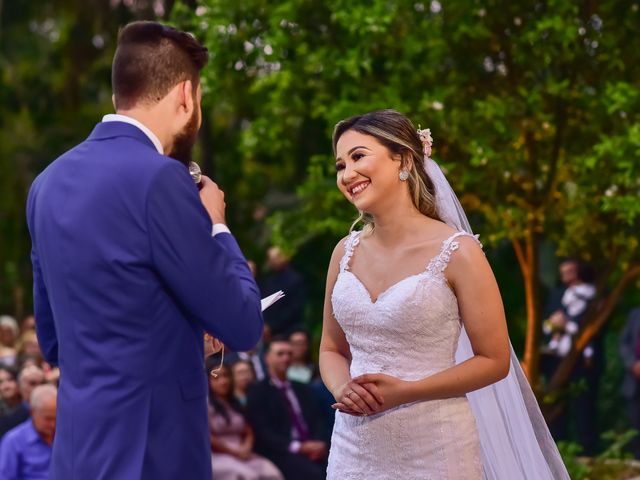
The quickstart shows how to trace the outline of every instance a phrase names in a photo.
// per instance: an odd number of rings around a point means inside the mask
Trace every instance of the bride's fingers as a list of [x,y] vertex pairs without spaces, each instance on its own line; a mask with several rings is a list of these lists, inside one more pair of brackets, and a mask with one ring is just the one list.
[[355,416],[363,416],[363,414],[351,409],[347,407],[344,403],[339,402],[334,404],[331,407],[336,410],[338,410],[344,413]]
[[367,391],[370,395],[372,395],[375,400],[381,405],[384,403],[384,398],[380,392],[380,390],[376,384],[374,383],[358,383],[361,387]]
[[373,413],[381,407],[382,403],[377,401],[377,399],[372,396],[368,390],[359,384],[354,383],[350,386],[357,396],[365,402],[367,408],[366,413]]
[[380,381],[383,377],[382,375],[373,373],[368,373],[357,376],[351,380],[359,384],[370,383],[375,383]]
[[357,393],[350,389],[340,400],[340,402],[346,405],[350,409],[363,414],[369,413],[368,411],[368,407],[364,401],[359,397]]

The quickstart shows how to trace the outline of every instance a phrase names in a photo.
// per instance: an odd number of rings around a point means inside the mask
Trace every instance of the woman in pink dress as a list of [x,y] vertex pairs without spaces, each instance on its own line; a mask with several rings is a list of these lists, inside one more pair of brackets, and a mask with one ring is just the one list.
[[215,377],[209,376],[210,396],[209,420],[211,440],[213,476],[214,480],[283,480],[282,476],[278,469],[268,460],[258,455],[253,452],[254,435],[233,395],[233,385],[229,368],[225,364]]

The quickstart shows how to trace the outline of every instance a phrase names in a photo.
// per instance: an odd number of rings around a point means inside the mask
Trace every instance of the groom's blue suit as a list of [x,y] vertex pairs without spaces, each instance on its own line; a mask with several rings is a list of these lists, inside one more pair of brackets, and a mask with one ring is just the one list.
[[33,247],[34,299],[38,338],[46,360],[61,367],[57,425],[50,477],[56,480],[212,479],[207,413],[207,377],[204,367],[203,330],[212,334],[234,350],[252,349],[263,331],[259,292],[236,241],[228,232],[211,237],[212,224],[199,198],[198,191],[184,165],[158,153],[150,139],[136,126],[121,122],[98,123],[88,139],[53,162],[33,183],[26,208]]

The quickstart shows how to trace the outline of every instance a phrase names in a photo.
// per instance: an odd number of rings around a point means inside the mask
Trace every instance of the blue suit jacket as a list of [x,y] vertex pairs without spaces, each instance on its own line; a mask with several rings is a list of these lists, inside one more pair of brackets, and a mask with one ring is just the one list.
[[203,357],[203,334],[205,330],[221,340],[231,349],[252,349],[263,331],[259,292],[237,243],[229,233],[211,236],[212,223],[200,201],[197,189],[184,165],[175,160],[158,154],[149,138],[135,126],[120,122],[99,123],[86,141],[61,156],[36,178],[30,190],[27,206],[28,224],[32,239],[35,314],[39,342],[47,361],[61,366],[57,427],[50,477],[57,480],[114,479],[212,479],[207,414],[207,383]]

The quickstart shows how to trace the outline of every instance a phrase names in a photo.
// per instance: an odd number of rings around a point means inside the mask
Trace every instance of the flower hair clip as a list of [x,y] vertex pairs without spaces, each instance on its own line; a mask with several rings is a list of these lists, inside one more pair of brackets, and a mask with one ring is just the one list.
[[432,151],[433,140],[430,129],[422,129],[418,128],[417,132],[420,139],[422,143],[424,155],[428,158],[430,158]]

